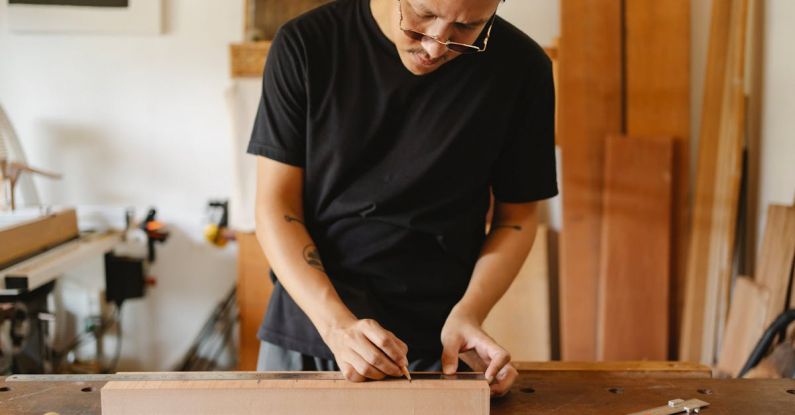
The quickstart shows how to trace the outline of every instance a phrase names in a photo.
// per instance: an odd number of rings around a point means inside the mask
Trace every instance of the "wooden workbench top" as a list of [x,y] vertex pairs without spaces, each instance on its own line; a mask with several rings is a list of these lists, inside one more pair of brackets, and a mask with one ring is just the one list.
[[[795,380],[748,380],[707,378],[703,369],[694,370],[673,366],[664,371],[652,371],[623,364],[602,364],[605,370],[599,370],[599,365],[582,367],[528,364],[519,364],[520,376],[508,397],[492,401],[491,410],[492,415],[537,414],[625,414],[664,405],[671,399],[701,399],[712,404],[702,413],[709,414],[795,414]],[[53,412],[63,415],[100,415],[100,389],[105,382],[88,383],[46,382],[7,382],[3,378],[0,382],[0,413],[6,415],[41,414]]]

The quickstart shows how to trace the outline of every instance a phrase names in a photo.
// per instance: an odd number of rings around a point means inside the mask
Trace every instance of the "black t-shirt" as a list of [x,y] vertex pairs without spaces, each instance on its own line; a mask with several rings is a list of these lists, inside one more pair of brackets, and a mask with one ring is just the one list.
[[[539,200],[557,195],[554,149],[554,92],[551,64],[543,49],[512,25],[497,17],[487,52],[460,56],[426,76],[415,76],[402,65],[395,46],[379,29],[370,10],[370,0],[338,0],[285,23],[272,43],[263,79],[263,95],[247,152],[304,168],[304,220],[332,282],[345,304],[360,318],[373,318],[410,345],[409,357],[440,357],[440,332],[447,315],[466,290],[485,235],[484,226],[491,188],[497,201],[519,203]],[[312,356],[334,358],[314,327],[273,275],[275,286],[259,338]]]

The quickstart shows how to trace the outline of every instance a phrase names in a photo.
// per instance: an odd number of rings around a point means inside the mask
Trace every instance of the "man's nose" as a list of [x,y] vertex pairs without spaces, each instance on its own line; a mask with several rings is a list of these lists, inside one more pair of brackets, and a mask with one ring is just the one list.
[[428,53],[430,59],[436,59],[444,55],[448,50],[446,46],[438,42],[431,38],[427,37],[423,39],[422,44],[423,49]]

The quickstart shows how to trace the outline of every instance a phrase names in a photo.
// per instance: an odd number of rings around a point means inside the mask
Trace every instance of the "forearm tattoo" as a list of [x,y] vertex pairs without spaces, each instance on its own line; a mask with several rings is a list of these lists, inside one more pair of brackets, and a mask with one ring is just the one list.
[[491,229],[503,228],[507,228],[512,229],[516,231],[522,231],[523,227],[519,225],[503,224],[493,224]]
[[297,222],[303,225],[305,225],[303,221],[300,219],[296,217],[292,216],[288,214],[285,214],[284,217],[285,221],[289,223],[293,222]]
[[319,252],[314,244],[310,244],[305,246],[303,250],[303,254],[304,258],[308,265],[322,272],[326,272],[320,258]]

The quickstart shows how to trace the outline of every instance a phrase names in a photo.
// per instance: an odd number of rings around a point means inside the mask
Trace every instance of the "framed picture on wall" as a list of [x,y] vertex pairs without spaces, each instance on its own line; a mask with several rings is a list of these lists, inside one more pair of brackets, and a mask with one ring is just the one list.
[[162,30],[162,0],[8,0],[8,25],[13,32],[126,34],[160,34]]

